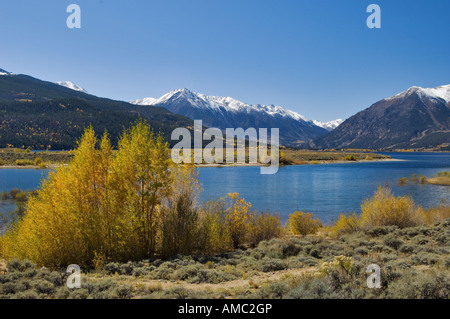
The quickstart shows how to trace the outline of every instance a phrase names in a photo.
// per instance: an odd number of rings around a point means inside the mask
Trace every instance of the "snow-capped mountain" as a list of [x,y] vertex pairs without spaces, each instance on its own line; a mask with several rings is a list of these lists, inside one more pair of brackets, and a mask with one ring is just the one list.
[[0,76],[6,76],[15,75],[12,73],[7,71],[0,68]]
[[88,93],[85,89],[81,87],[70,81],[58,81],[57,84],[68,88],[73,90],[85,93]]
[[221,129],[242,127],[243,128],[253,127],[256,128],[280,128],[280,142],[286,145],[299,145],[306,144],[313,139],[328,133],[328,130],[318,126],[303,116],[296,112],[274,105],[253,105],[242,102],[230,97],[212,96],[203,94],[195,93],[187,89],[178,89],[170,92],[157,99],[153,98],[146,98],[129,102],[133,104],[158,106],[166,108],[172,112],[186,116],[192,119],[203,120],[203,125],[211,127],[217,127]]
[[449,85],[445,85],[433,88],[425,88],[414,86],[411,87],[407,90],[391,97],[384,100],[388,101],[398,99],[406,98],[414,94],[416,94],[421,97],[432,99],[441,99],[449,103],[450,101],[450,83]]
[[221,110],[236,112],[242,112],[249,113],[253,111],[266,113],[270,115],[279,115],[285,117],[290,117],[294,119],[308,122],[312,122],[296,112],[288,110],[276,105],[251,105],[237,100],[230,97],[212,96],[204,95],[206,94],[195,93],[185,88],[186,89],[180,89],[174,90],[164,95],[158,99],[152,98],[151,97],[137,100],[130,102],[130,103],[138,105],[155,105],[164,104],[168,102],[173,102],[177,100],[187,100],[192,106],[200,109]]
[[338,126],[344,122],[344,120],[342,119],[338,119],[331,121],[327,122],[323,122],[315,120],[313,120],[313,123],[318,126],[323,128],[329,131],[331,131],[338,127]]
[[368,108],[349,118],[327,135],[315,141],[315,145],[324,148],[360,148],[383,149],[410,148],[425,148],[450,146],[450,84],[433,88],[423,88],[414,86],[400,93],[377,102]]
[[158,102],[158,99],[156,98],[148,97],[146,98],[140,99],[130,102],[131,103],[137,105],[154,105],[157,100]]

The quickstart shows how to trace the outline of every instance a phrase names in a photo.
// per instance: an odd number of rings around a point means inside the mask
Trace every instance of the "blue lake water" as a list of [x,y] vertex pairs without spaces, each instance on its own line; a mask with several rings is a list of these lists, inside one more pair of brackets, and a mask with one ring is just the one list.
[[[361,202],[372,194],[378,186],[390,185],[395,195],[410,195],[416,203],[425,207],[437,206],[442,203],[450,203],[450,187],[446,186],[411,184],[402,187],[397,184],[399,177],[409,177],[413,174],[431,176],[441,171],[450,171],[450,153],[388,153],[394,158],[403,161],[390,161],[332,164],[292,166],[281,167],[276,175],[260,175],[260,167],[205,167],[199,168],[199,180],[203,188],[202,199],[225,197],[226,193],[237,192],[248,201],[252,203],[254,209],[280,213],[284,221],[290,213],[296,210],[312,212],[323,221],[329,221],[336,218],[343,212],[359,212]],[[0,191],[9,190],[13,188],[28,190],[36,189],[40,184],[41,178],[47,174],[47,170],[17,169],[0,169]],[[11,208],[11,204],[0,204],[0,211],[6,211]]]

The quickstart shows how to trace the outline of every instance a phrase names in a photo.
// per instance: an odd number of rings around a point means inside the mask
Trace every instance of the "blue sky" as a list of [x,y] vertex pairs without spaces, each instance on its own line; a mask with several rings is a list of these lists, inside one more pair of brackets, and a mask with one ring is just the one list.
[[[117,1],[109,0],[2,0],[0,4],[0,68],[16,73],[23,73],[50,81],[71,80],[93,94],[123,100],[131,100],[144,97],[158,97],[173,89],[186,87],[193,91],[211,95],[230,96],[247,103],[276,104],[296,111],[310,118],[324,121],[348,117],[381,99],[395,94],[412,86],[433,87],[450,83],[450,1],[444,0],[382,0],[342,0],[160,0],[156,1],[140,0]],[[72,3],[80,5],[82,12],[82,29],[68,29],[66,7]],[[382,29],[368,29],[366,7],[374,2],[381,7]]]

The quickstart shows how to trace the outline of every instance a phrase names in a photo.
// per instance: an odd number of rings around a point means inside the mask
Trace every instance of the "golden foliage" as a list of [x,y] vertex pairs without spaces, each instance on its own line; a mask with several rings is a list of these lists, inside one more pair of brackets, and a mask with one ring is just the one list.
[[336,222],[331,228],[331,235],[334,236],[338,236],[342,234],[349,233],[351,233],[359,230],[361,226],[360,225],[360,218],[354,213],[349,215],[341,214],[339,218]]
[[439,206],[432,208],[428,209],[424,209],[420,208],[420,212],[422,215],[424,219],[427,224],[433,224],[439,221],[441,221],[450,218],[450,206]]
[[268,239],[280,233],[279,220],[269,214],[258,214],[250,211],[251,205],[236,193],[231,194],[214,202],[206,203],[200,210],[198,203],[200,189],[194,165],[175,165],[170,162],[168,146],[160,136],[155,136],[146,122],[138,121],[132,128],[124,132],[118,143],[118,149],[114,151],[106,131],[99,141],[92,128],[86,129],[70,162],[51,172],[35,195],[30,196],[24,216],[1,238],[1,253],[7,258],[28,259],[46,267],[60,267],[72,264],[100,269],[106,262],[117,261],[142,260],[156,256],[167,257],[180,254],[224,252],[245,245],[255,244],[257,240]]
[[36,196],[31,196],[28,202],[24,218],[11,228],[3,239],[3,253],[9,258],[29,259],[41,265],[52,266],[61,266],[75,263],[81,265],[99,265],[107,260],[124,261],[148,258],[161,251],[163,219],[168,216],[162,213],[169,208],[174,207],[184,190],[189,189],[188,197],[195,197],[197,178],[186,177],[192,173],[192,169],[180,167],[170,167],[168,148],[160,136],[155,136],[145,122],[138,121],[135,126],[123,134],[118,144],[118,150],[113,152],[110,141],[106,133],[98,141],[92,128],[88,128],[79,142],[73,158],[67,166],[62,166],[50,173],[48,179],[44,181]]
[[251,204],[247,202],[236,193],[231,193],[226,196],[215,201],[210,200],[204,204],[201,210],[199,218],[202,231],[199,232],[199,240],[205,248],[205,252],[210,253],[217,253],[227,251],[245,246],[254,246],[262,240],[266,240],[280,236],[282,231],[280,217],[276,215],[251,211]]
[[291,214],[288,219],[287,225],[292,234],[297,235],[301,235],[305,236],[308,234],[312,234],[316,232],[322,225],[321,221],[315,217],[312,213],[305,213],[298,211]]
[[400,197],[395,197],[389,188],[383,187],[379,187],[371,198],[367,199],[361,206],[361,227],[366,229],[378,226],[382,226],[395,225],[401,228],[413,226],[420,224],[424,222],[423,217],[420,213],[411,197],[402,196]]
[[339,218],[334,225],[330,227],[330,235],[334,236],[338,236],[345,233],[350,233],[361,230],[367,230],[375,227],[386,226],[397,226],[400,228],[411,227],[426,223],[431,224],[445,219],[450,218],[450,206],[439,206],[434,208],[426,209],[416,205],[410,197],[395,197],[389,188],[383,187],[379,187],[371,197],[364,201],[361,207],[362,211],[360,217],[355,214],[347,215],[341,214]]

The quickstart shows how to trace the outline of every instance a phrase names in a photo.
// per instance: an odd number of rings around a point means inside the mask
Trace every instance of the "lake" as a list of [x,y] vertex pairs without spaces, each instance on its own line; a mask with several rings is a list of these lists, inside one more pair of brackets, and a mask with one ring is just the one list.
[[[378,186],[390,185],[395,195],[410,195],[416,203],[425,207],[437,206],[442,203],[450,203],[450,188],[446,186],[413,184],[402,186],[397,185],[399,177],[409,177],[413,174],[431,176],[441,171],[450,171],[450,153],[386,153],[399,161],[388,161],[291,166],[281,167],[276,175],[260,175],[260,168],[252,166],[244,167],[205,167],[199,168],[199,180],[203,187],[202,200],[210,198],[218,198],[232,192],[237,192],[248,201],[252,203],[253,209],[280,213],[284,221],[291,212],[298,210],[311,212],[326,222],[335,219],[343,212],[359,212],[361,203],[366,198],[372,195]],[[27,190],[36,189],[40,183],[41,178],[47,174],[47,170],[19,169],[0,169],[0,191],[18,188]],[[4,211],[12,208],[8,205],[0,205],[0,210]]]

